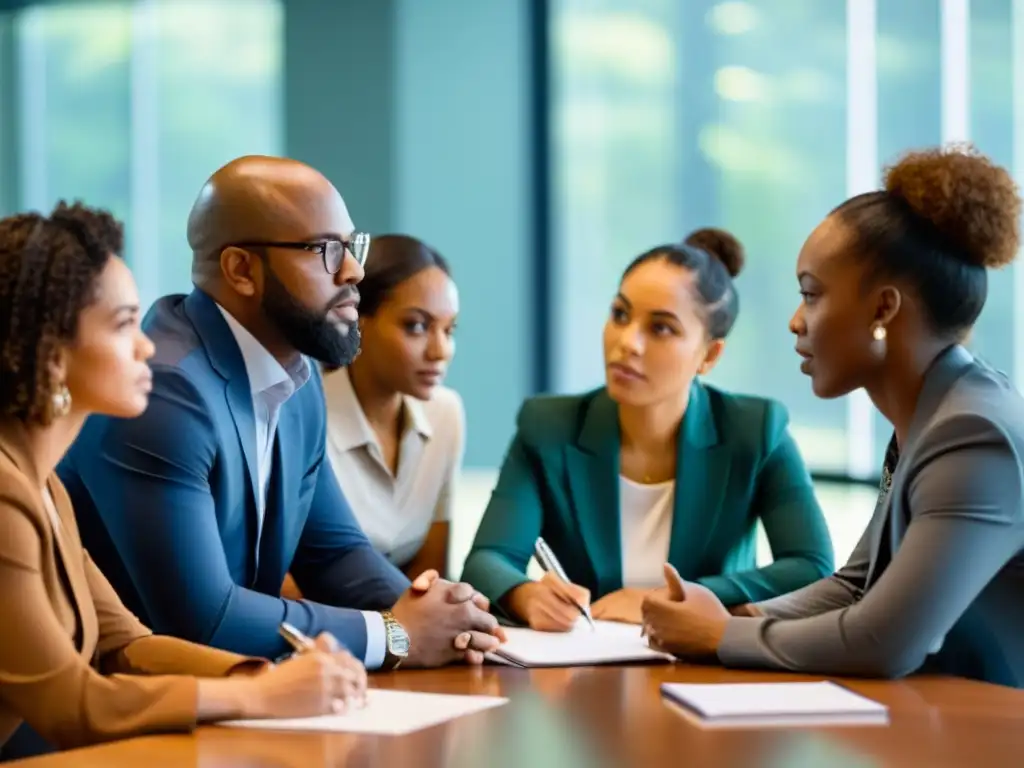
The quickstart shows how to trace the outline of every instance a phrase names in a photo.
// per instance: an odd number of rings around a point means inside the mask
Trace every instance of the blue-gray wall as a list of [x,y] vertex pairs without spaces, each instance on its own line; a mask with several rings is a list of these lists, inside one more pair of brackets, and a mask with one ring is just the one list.
[[449,259],[462,297],[457,355],[448,381],[464,398],[468,424],[466,466],[494,466],[500,461],[512,432],[514,415],[530,388],[533,372],[533,242],[530,68],[530,3],[523,0],[364,0],[287,0],[285,7],[285,140],[287,153],[322,169],[343,192],[358,226],[372,232],[401,231],[428,241]]

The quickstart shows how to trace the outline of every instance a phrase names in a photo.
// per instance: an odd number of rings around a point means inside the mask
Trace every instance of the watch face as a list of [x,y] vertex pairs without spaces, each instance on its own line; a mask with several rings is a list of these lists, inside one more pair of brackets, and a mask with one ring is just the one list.
[[401,626],[396,623],[388,625],[387,630],[388,647],[391,653],[397,656],[402,657],[407,656],[410,648],[410,642],[407,634]]
[[407,636],[403,633],[399,636],[392,636],[391,647],[391,651],[397,656],[404,657],[408,655],[410,644]]

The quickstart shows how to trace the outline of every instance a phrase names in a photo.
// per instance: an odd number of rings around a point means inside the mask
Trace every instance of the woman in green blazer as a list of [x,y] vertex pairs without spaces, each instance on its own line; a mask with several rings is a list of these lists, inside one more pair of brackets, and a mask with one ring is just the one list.
[[[462,575],[509,616],[539,630],[566,631],[580,618],[574,602],[593,603],[594,618],[638,623],[645,594],[664,584],[662,564],[671,562],[685,578],[708,586],[726,606],[746,604],[793,591],[833,572],[833,552],[829,534],[802,458],[788,430],[784,407],[766,399],[728,394],[698,381],[719,359],[739,308],[733,279],[743,265],[743,248],[730,234],[706,228],[693,233],[684,244],[662,246],[642,254],[626,269],[604,330],[606,387],[580,396],[542,396],[527,400],[519,413],[516,432]],[[537,583],[525,574],[538,536],[544,537],[573,583],[567,586],[549,575]],[[762,520],[775,560],[764,568],[756,568],[756,522]]]

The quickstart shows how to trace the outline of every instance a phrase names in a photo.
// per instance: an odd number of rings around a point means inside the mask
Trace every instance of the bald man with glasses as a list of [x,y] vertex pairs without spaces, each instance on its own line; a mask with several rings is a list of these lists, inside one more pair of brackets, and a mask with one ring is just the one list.
[[[290,649],[277,630],[284,621],[311,637],[329,631],[370,669],[441,665],[461,659],[478,664],[503,636],[484,599],[466,584],[449,584],[430,571],[411,583],[372,548],[356,521],[325,455],[325,408],[318,366],[347,366],[359,351],[358,291],[370,238],[356,231],[341,195],[321,173],[297,161],[267,157],[242,157],[219,169],[202,188],[188,220],[188,240],[193,253],[193,293],[160,298],[143,324],[157,348],[152,362],[154,386],[147,412],[135,420],[91,419],[59,470],[77,511],[84,543],[127,605],[154,630],[252,656],[275,659]],[[281,598],[281,583],[289,569],[306,599]]]

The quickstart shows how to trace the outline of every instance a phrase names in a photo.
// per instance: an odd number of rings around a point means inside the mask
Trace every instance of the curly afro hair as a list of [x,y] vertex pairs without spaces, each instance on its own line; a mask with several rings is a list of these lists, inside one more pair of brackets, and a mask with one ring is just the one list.
[[1009,172],[969,146],[961,147],[954,146],[908,153],[885,171],[885,190],[902,201],[915,214],[932,225],[953,254],[979,267],[1000,268],[1011,263],[1018,254],[1021,201],[1016,183]]
[[987,299],[987,269],[1005,267],[1016,258],[1020,242],[1021,196],[1010,173],[968,145],[955,145],[909,152],[886,169],[884,189],[852,197],[833,211],[853,232],[852,252],[871,262],[870,276],[905,280],[915,290],[933,330],[942,337],[959,338],[974,325]]
[[0,415],[47,426],[54,418],[53,395],[64,382],[56,381],[54,372],[62,347],[74,343],[80,314],[95,298],[97,279],[111,257],[120,256],[123,245],[123,226],[107,211],[89,208],[79,203],[68,205],[62,200],[48,217],[35,213],[19,214],[0,220]]

